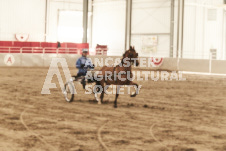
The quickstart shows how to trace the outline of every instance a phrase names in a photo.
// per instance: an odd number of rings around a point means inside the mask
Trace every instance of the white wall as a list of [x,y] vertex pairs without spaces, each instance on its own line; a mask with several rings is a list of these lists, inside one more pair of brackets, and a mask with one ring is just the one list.
[[[15,33],[25,33],[30,35],[28,41],[45,41],[45,18],[46,4],[46,0],[0,0],[0,40],[7,40],[11,41],[15,40]],[[46,41],[51,42],[57,42],[58,15],[59,10],[64,10],[81,11],[82,13],[83,7],[83,0],[47,0],[47,30]],[[90,5],[91,7],[91,2]]]
[[[225,30],[225,21],[226,23],[223,8],[219,6],[223,5],[223,0],[185,0],[184,37],[184,47],[183,58],[190,58],[205,59],[209,58],[209,49],[217,49],[217,59],[225,59],[225,39],[226,35]],[[170,30],[170,4],[171,0],[133,0],[132,21],[132,39],[131,44],[135,46],[136,50],[140,52],[140,56],[149,56],[147,55],[169,57],[169,46],[170,40],[169,36]],[[46,0],[0,0],[0,40],[15,40],[15,33],[28,33],[30,36],[29,41],[44,41],[45,37],[45,10]],[[120,55],[124,52],[125,42],[125,26],[126,4],[126,0],[94,0],[93,6],[92,47],[95,48],[96,44],[106,44],[109,48],[109,55]],[[82,11],[83,7],[83,0],[48,0],[47,30],[46,41],[55,42],[58,40],[57,34],[58,22],[58,11],[63,10]],[[143,37],[149,36],[152,35],[158,35],[158,44],[156,48],[156,52],[151,53],[142,52],[142,45]],[[174,53],[174,58],[176,53],[177,39],[177,4],[178,0],[175,0]],[[207,21],[208,9],[216,9],[217,13],[217,21]],[[91,0],[89,2],[89,11],[91,11]],[[88,26],[91,28],[91,21]]]
[[48,0],[48,12],[47,29],[47,41],[51,41],[54,42],[58,41],[58,33],[57,35],[58,29],[58,21],[59,17],[58,14],[60,10],[64,10],[81,11],[82,13],[83,7],[83,1],[81,0],[65,0],[67,1],[59,0]]
[[16,40],[15,38],[15,34],[22,33],[29,34],[29,41],[42,41],[44,40],[45,20],[45,1],[43,0],[0,0],[0,40]]
[[[226,36],[223,31],[224,31],[223,24],[223,8],[219,7],[223,4],[223,0],[190,0],[192,1],[186,0],[185,3],[185,9],[184,32],[184,50],[183,57],[186,58],[209,59],[209,53],[210,49],[217,49],[217,59],[224,59],[224,53],[223,44],[224,42],[222,38]],[[208,9],[212,9],[216,10],[217,15],[216,16],[216,21],[209,21],[208,18]]]
[[[185,58],[208,59],[210,49],[217,49],[217,59],[225,59],[225,39],[226,35],[224,29],[224,19],[223,10],[222,6],[223,2],[222,0],[185,0],[184,19],[183,53],[183,57]],[[169,57],[169,50],[170,36],[166,34],[170,32],[170,8],[171,0],[141,0],[133,0],[132,25],[132,43],[140,53],[141,55],[146,56],[154,56]],[[142,51],[143,37],[150,36],[153,35],[158,35],[158,44],[154,51],[147,53],[149,52]],[[179,47],[177,48],[177,44],[178,18],[178,0],[175,0],[174,31],[174,58],[178,48],[179,54],[181,50],[181,37],[179,34]],[[216,9],[217,15],[216,21],[208,21],[208,9]]]
[[[157,0],[159,1],[153,0],[142,0],[144,1],[137,0],[133,0],[132,9],[132,37],[131,44],[135,46],[136,50],[140,53],[140,56],[158,56],[167,57],[169,56],[170,40],[170,0]],[[158,39],[157,45],[155,49],[148,51],[144,51],[146,50],[142,49],[143,45],[143,41],[145,37],[149,37],[155,35],[156,35]]]
[[125,16],[126,4],[125,0],[118,1],[110,0],[106,1],[100,0],[95,0],[93,4],[94,9],[93,10],[93,34],[92,38],[93,44],[93,48],[96,47],[96,44],[104,45],[108,45],[109,50],[108,51],[108,55],[115,55],[117,56],[122,55],[123,51],[124,53],[125,41]]

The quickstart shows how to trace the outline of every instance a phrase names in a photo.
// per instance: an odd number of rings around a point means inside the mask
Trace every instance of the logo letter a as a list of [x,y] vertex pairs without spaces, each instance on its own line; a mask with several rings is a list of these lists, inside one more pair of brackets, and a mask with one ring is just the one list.
[[41,94],[50,94],[50,90],[48,89],[53,88],[57,88],[55,83],[51,83],[52,79],[52,78],[56,73],[61,89],[63,94],[64,88],[64,84],[58,67],[58,63],[60,63],[63,69],[64,74],[67,82],[68,81],[69,81],[71,77],[71,75],[65,58],[52,58],[52,59],[47,75],[42,89]]

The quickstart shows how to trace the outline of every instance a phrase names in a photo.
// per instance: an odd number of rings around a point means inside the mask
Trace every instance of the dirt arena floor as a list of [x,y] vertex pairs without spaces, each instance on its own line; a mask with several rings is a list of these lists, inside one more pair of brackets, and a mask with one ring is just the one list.
[[[120,95],[118,101],[118,109],[113,108],[114,95],[105,95],[105,103],[99,106],[94,100],[94,95],[85,95],[81,85],[78,86],[78,93],[75,97],[74,102],[70,103],[66,102],[58,84],[56,75],[51,82],[56,82],[57,88],[51,90],[51,95],[42,95],[41,91],[49,68],[5,68],[1,67],[0,73],[0,151],[102,151],[106,150],[117,151],[226,151],[226,77],[197,75],[182,75],[188,80],[184,81],[138,81],[139,85],[143,85],[138,96],[132,99],[128,94]],[[75,69],[70,69],[72,74],[76,73]]]

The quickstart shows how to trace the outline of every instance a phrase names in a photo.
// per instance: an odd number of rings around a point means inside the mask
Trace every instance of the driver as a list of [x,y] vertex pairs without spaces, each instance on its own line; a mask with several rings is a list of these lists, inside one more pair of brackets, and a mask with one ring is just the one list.
[[[93,65],[91,59],[87,58],[88,53],[88,49],[83,49],[82,52],[82,57],[79,58],[76,62],[76,68],[80,69],[79,70],[77,74],[76,78],[83,76],[86,76],[87,70],[90,69],[94,69],[94,63]],[[82,86],[83,84],[83,89],[85,89],[86,81],[85,82],[85,77],[84,77],[81,82]]]

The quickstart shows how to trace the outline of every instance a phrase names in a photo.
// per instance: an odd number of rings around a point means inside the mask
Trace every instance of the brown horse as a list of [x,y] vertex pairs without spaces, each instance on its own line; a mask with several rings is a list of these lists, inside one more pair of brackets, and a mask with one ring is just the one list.
[[101,100],[101,104],[103,102],[104,94],[104,90],[105,83],[107,87],[111,85],[117,85],[117,91],[114,103],[114,107],[117,108],[117,99],[119,95],[118,93],[121,85],[131,85],[135,86],[136,90],[136,93],[132,95],[131,96],[131,97],[135,97],[138,92],[138,84],[135,83],[131,80],[133,76],[132,73],[131,67],[134,62],[137,67],[139,65],[138,56],[138,52],[137,54],[134,48],[135,47],[130,46],[130,49],[126,51],[123,55],[123,57],[120,64],[114,67],[108,67],[106,66],[102,67],[100,74],[102,77],[103,78],[99,81],[97,81],[97,86],[99,86],[102,88],[101,97],[100,95]]

